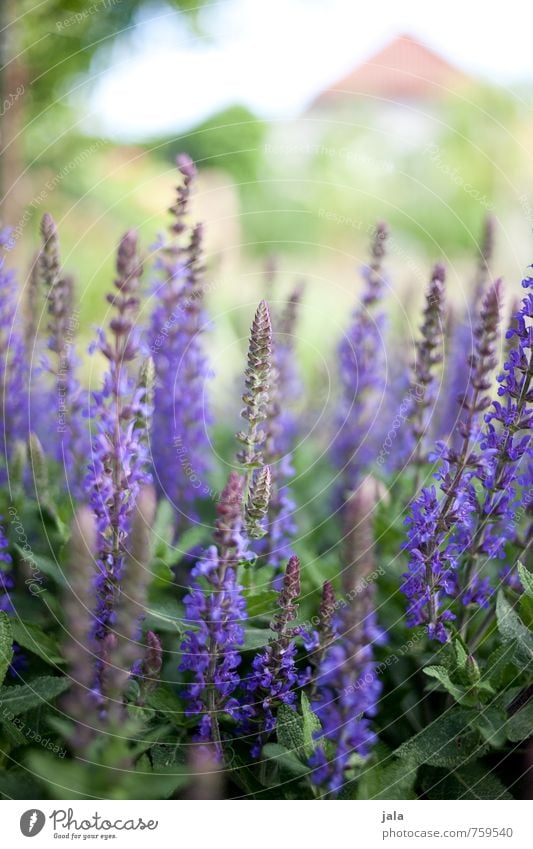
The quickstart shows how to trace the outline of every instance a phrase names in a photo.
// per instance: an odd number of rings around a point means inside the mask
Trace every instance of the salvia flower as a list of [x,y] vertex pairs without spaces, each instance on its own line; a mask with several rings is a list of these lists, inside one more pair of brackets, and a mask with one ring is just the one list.
[[[469,589],[470,572],[476,555],[482,553],[490,557],[505,557],[505,545],[514,539],[516,532],[515,516],[526,507],[521,500],[527,496],[533,440],[533,389],[532,385],[533,367],[533,277],[527,277],[522,284],[527,293],[507,335],[515,344],[508,352],[503,372],[498,376],[498,396],[485,416],[486,427],[482,437],[481,448],[488,457],[481,474],[483,489],[478,519],[469,544],[470,561],[465,589]],[[518,491],[520,483],[523,487],[521,496]]]
[[246,431],[240,431],[236,436],[243,446],[238,455],[238,461],[249,471],[264,465],[263,451],[267,435],[264,424],[267,420],[271,394],[272,364],[272,325],[268,304],[263,300],[259,304],[252,323],[245,376],[245,391],[243,395],[244,408],[241,413],[248,426]]
[[176,204],[169,210],[174,218],[170,227],[171,239],[159,245],[155,269],[156,275],[153,291],[155,305],[151,316],[148,342],[156,373],[155,408],[153,428],[152,453],[156,480],[160,489],[173,503],[177,512],[177,530],[182,530],[190,519],[196,518],[194,503],[209,471],[209,440],[207,429],[211,419],[206,392],[206,384],[211,374],[202,339],[208,324],[204,304],[205,287],[202,254],[203,228],[200,223],[190,229],[186,221],[196,170],[190,158],[183,154],[176,160],[184,182],[178,187]]
[[[152,578],[149,567],[151,558],[151,538],[156,506],[156,499],[153,486],[145,485],[140,488],[137,496],[132,517],[131,528],[127,543],[124,566],[115,603],[115,615],[113,628],[109,630],[104,639],[105,645],[104,663],[101,676],[103,695],[106,700],[106,714],[108,719],[120,721],[122,710],[122,700],[131,673],[136,671],[146,659],[140,632],[141,624],[146,612],[148,588]],[[150,659],[154,662],[157,652],[152,653]]]
[[149,630],[146,634],[146,645],[144,657],[140,665],[139,674],[139,682],[140,694],[136,704],[143,705],[147,697],[156,690],[159,684],[159,678],[163,661],[163,650],[160,638],[153,631]]
[[421,337],[416,344],[416,356],[413,368],[413,381],[417,388],[416,398],[410,417],[414,442],[413,464],[418,467],[427,459],[427,451],[423,442],[429,426],[432,411],[437,397],[437,379],[436,370],[443,360],[444,291],[445,273],[444,266],[438,263],[434,267],[430,283],[427,291],[421,329]]
[[338,794],[347,778],[347,774],[354,754],[364,757],[368,756],[377,739],[370,720],[376,713],[382,686],[377,673],[373,646],[383,641],[383,635],[378,627],[372,601],[372,592],[368,591],[358,597],[357,604],[344,606],[334,618],[335,638],[322,654],[316,674],[315,686],[311,704],[322,725],[316,749],[309,762],[313,770],[312,781],[332,794]]
[[266,536],[256,550],[262,554],[267,562],[278,570],[291,553],[291,543],[297,531],[295,519],[296,505],[290,493],[290,481],[294,474],[292,462],[292,451],[298,437],[299,419],[294,407],[302,393],[302,382],[297,368],[294,344],[296,323],[303,291],[302,284],[297,284],[280,316],[275,321],[275,341],[273,356],[270,404],[266,426],[265,457],[271,468],[271,494],[266,525]]
[[261,469],[257,470],[253,474],[245,507],[245,522],[248,536],[252,539],[259,539],[265,535],[264,521],[268,510],[271,494],[271,471],[269,466],[263,466]]
[[246,605],[241,586],[237,583],[237,565],[247,557],[245,537],[243,533],[243,510],[244,478],[232,471],[220,498],[214,536],[214,543],[197,562],[191,572],[192,584],[184,599],[186,620],[191,624],[181,645],[182,655],[180,671],[191,672],[193,678],[184,691],[188,716],[201,716],[198,732],[198,740],[214,743],[218,759],[222,759],[222,741],[218,719],[225,713],[234,718],[242,718],[242,710],[238,701],[232,695],[240,683],[238,671],[241,660],[239,648],[244,642],[243,622],[246,617]]
[[319,607],[319,623],[317,627],[321,649],[327,648],[334,638],[333,619],[334,613],[336,609],[336,597],[333,585],[330,581],[325,581],[323,585],[321,599]]
[[[10,573],[12,563],[12,559],[8,549],[8,541],[1,523],[0,526],[0,611],[6,612],[12,612],[13,607],[9,593],[12,589],[14,584],[12,576]],[[0,522],[2,518],[0,515]]]
[[340,473],[342,491],[340,495],[343,500],[346,493],[356,488],[362,470],[369,464],[375,453],[371,444],[370,432],[376,409],[384,384],[383,340],[382,335],[384,317],[379,308],[385,284],[382,267],[388,230],[384,223],[379,223],[376,227],[372,243],[370,265],[364,269],[365,286],[360,304],[355,310],[350,327],[346,332],[338,350],[339,373],[341,385],[340,409],[336,422],[336,433],[333,444],[333,459]]
[[55,222],[49,214],[44,214],[41,225],[43,244],[38,263],[48,302],[49,330],[48,348],[53,358],[45,359],[45,367],[55,381],[54,420],[51,427],[39,430],[47,448],[50,441],[50,433],[55,436],[51,447],[56,458],[64,467],[68,483],[73,489],[75,494],[79,493],[83,466],[88,452],[87,430],[82,417],[85,400],[76,376],[77,360],[74,349],[74,343],[77,321],[73,306],[73,279],[62,272],[59,251],[59,239]]
[[69,566],[63,600],[63,607],[67,625],[63,651],[67,662],[71,685],[63,700],[64,710],[75,723],[75,729],[70,738],[70,745],[76,752],[83,753],[94,737],[99,726],[99,709],[100,695],[94,692],[96,650],[93,634],[93,619],[94,597],[92,582],[97,541],[96,524],[91,510],[87,507],[80,507],[74,516],[69,547]]
[[[11,230],[1,227],[0,232],[0,399],[2,418],[2,426],[0,430],[0,464],[7,468],[17,440],[27,441],[28,436],[27,415],[25,408],[26,401],[28,368],[24,335],[18,315],[17,292],[18,288],[14,272],[5,268],[5,260],[4,251],[11,245]],[[0,480],[5,479],[6,473],[0,469]]]
[[474,332],[476,325],[476,320],[490,277],[490,265],[493,258],[495,221],[490,215],[485,218],[476,273],[471,293],[467,298],[467,305],[465,314],[450,318],[447,336],[447,347],[449,351],[446,361],[442,393],[438,413],[434,418],[436,435],[440,438],[452,438],[458,421],[457,401],[468,393],[472,375],[470,360],[475,348]]
[[310,762],[314,769],[313,780],[335,795],[341,788],[354,753],[366,758],[375,739],[370,720],[376,713],[381,687],[375,668],[373,645],[381,645],[385,640],[385,635],[378,625],[373,602],[374,593],[375,559],[374,510],[379,494],[377,482],[369,476],[345,503],[344,518],[347,528],[345,536],[343,582],[344,597],[337,606],[333,589],[326,581],[320,606],[319,645],[315,657],[315,673],[311,703],[322,724],[319,744]]
[[251,707],[255,714],[260,710],[262,728],[258,739],[252,753],[259,754],[261,746],[276,724],[276,708],[281,704],[292,706],[296,704],[298,687],[307,682],[308,674],[299,674],[295,662],[297,649],[294,637],[298,633],[298,629],[289,626],[297,617],[296,599],[300,596],[300,562],[294,554],[288,561],[283,580],[283,586],[277,600],[278,610],[271,624],[271,628],[277,635],[252,661],[252,673],[246,685],[247,694],[255,700]]
[[[64,649],[72,684],[63,704],[77,726],[70,743],[76,752],[83,753],[103,725],[112,725],[115,729],[124,719],[124,697],[133,666],[140,665],[139,627],[147,602],[147,589],[151,576],[148,568],[151,555],[150,538],[155,512],[155,495],[151,486],[140,488],[135,504],[120,590],[115,601],[115,619],[113,628],[108,628],[104,635],[94,633],[94,604],[98,607],[100,600],[91,581],[98,544],[96,521],[89,508],[80,508],[74,519],[70,544],[70,568],[64,602],[68,628]],[[153,651],[150,674],[152,681],[159,671],[154,668]]]
[[369,576],[375,569],[374,515],[378,502],[384,495],[378,480],[371,475],[367,475],[361,482],[357,489],[349,495],[346,501],[343,513],[343,558],[342,587],[348,597],[352,597],[365,588]]
[[147,401],[150,396],[150,390],[131,374],[132,367],[139,354],[139,344],[135,326],[138,305],[137,292],[139,278],[142,269],[137,252],[137,236],[132,230],[121,239],[117,259],[116,293],[107,297],[116,312],[109,324],[108,335],[100,330],[95,348],[104,356],[108,363],[102,390],[93,393],[89,411],[93,442],[91,459],[85,485],[97,523],[98,538],[97,561],[99,572],[96,580],[97,602],[95,635],[103,640],[114,620],[114,609],[124,565],[125,542],[131,529],[131,518],[141,485],[149,482],[147,455],[147,426],[152,414]]
[[[475,351],[469,359],[472,373],[470,388],[460,400],[462,414],[459,426],[461,444],[456,450],[443,443],[437,443],[437,456],[440,460],[437,476],[443,496],[439,498],[435,487],[425,487],[413,502],[406,523],[408,530],[405,548],[409,554],[409,563],[402,589],[408,599],[407,622],[410,627],[426,623],[429,637],[444,642],[449,638],[446,623],[456,617],[450,609],[450,600],[457,595],[457,571],[460,556],[465,546],[465,537],[469,536],[477,506],[472,481],[482,461],[477,450],[481,425],[480,417],[490,404],[491,375],[496,363],[496,347],[500,317],[500,284],[498,280],[489,290],[484,299],[479,322],[475,331]],[[478,586],[476,594],[478,599],[482,587]]]

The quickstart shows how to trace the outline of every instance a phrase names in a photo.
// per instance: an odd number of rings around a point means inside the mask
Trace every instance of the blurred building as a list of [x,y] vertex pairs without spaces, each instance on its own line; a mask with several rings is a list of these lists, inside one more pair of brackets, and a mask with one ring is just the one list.
[[325,90],[314,100],[310,111],[326,113],[330,111],[353,107],[354,98],[366,98],[406,105],[412,104],[431,103],[454,94],[472,85],[471,78],[434,51],[410,36],[404,35],[395,38],[375,54]]
[[411,36],[403,35],[395,38],[376,53],[318,95],[308,109],[307,116],[326,125],[333,121],[370,122],[375,129],[393,137],[400,138],[403,150],[409,145],[416,146],[433,140],[438,129],[431,118],[444,102],[465,93],[476,84],[470,77],[434,51]]

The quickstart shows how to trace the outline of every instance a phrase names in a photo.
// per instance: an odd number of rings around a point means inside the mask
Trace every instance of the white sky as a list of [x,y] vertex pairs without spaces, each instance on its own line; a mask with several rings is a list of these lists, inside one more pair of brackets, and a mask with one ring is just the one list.
[[261,117],[279,119],[295,117],[320,90],[332,83],[397,34],[411,34],[435,49],[459,67],[512,90],[514,83],[533,79],[533,7],[524,0],[508,0],[503,4],[482,0],[448,0],[442,4],[430,0],[227,0],[205,5],[202,21],[207,37],[192,35],[175,14],[162,8],[152,13],[124,46],[116,48],[111,69],[98,82],[91,106],[103,130],[119,137],[133,139],[189,127],[227,105],[239,102],[248,106]]

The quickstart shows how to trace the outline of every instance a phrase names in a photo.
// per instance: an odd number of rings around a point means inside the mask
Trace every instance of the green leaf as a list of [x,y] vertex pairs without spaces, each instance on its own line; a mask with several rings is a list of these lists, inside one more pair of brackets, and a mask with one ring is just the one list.
[[517,565],[519,577],[526,596],[533,599],[533,573],[531,572],[519,561]]
[[13,639],[24,648],[35,654],[46,662],[53,665],[57,665],[65,663],[65,659],[61,657],[59,647],[55,639],[36,626],[19,620],[14,620],[12,624]]
[[500,591],[497,598],[496,611],[499,631],[504,641],[507,642],[516,641],[516,646],[514,658],[520,667],[533,668],[533,635],[527,628],[509,603],[501,590]]
[[173,599],[169,598],[149,603],[146,612],[146,626],[155,630],[164,631],[181,634],[184,629],[184,610],[183,606]]
[[12,770],[0,772],[0,795],[6,799],[24,800],[42,798],[42,789],[27,772],[21,770],[13,769]]
[[297,777],[307,775],[310,770],[294,753],[278,743],[268,743],[263,748],[262,752],[265,757],[276,762],[280,768],[285,770],[292,775]]
[[277,739],[279,744],[289,751],[299,756],[303,752],[304,742],[303,719],[297,712],[286,705],[282,705],[278,708],[277,721]]
[[189,784],[191,771],[189,766],[179,766],[174,767],[145,770],[141,767],[134,773],[129,773],[124,782],[125,798],[142,799],[168,799],[178,790],[182,790]]
[[516,675],[513,664],[513,659],[516,648],[516,641],[512,640],[510,642],[502,643],[489,655],[482,678],[482,680],[487,679],[494,688],[500,689],[509,678],[509,671],[511,670],[511,677],[514,679]]
[[448,670],[443,666],[430,666],[423,669],[423,672],[427,675],[436,679],[440,682],[447,692],[449,692],[457,702],[467,704],[472,702],[472,693],[456,685],[451,681]]
[[13,657],[13,651],[12,646],[13,640],[11,624],[9,619],[6,613],[2,611],[0,614],[0,684],[2,684]]
[[157,770],[169,768],[177,764],[183,766],[187,764],[186,747],[180,742],[175,740],[164,743],[158,743],[150,749],[150,756],[154,769]]
[[533,599],[524,593],[522,593],[519,602],[519,615],[525,625],[531,630],[533,630]]
[[388,763],[379,763],[363,767],[361,776],[356,786],[355,798],[359,800],[384,799],[397,800],[405,800],[417,798],[414,789],[418,768],[416,763],[403,760]]
[[303,721],[303,737],[304,751],[307,758],[311,757],[317,745],[316,734],[320,731],[322,727],[319,719],[311,709],[309,701],[305,693],[301,693],[301,705]]
[[260,628],[248,627],[245,630],[245,640],[242,649],[244,651],[256,651],[264,647],[272,639],[276,637],[276,633],[267,628],[263,629]]
[[265,591],[261,593],[255,593],[248,590],[243,593],[246,600],[247,606],[247,613],[250,618],[267,614],[270,615],[275,611],[279,593],[275,591]]
[[11,721],[6,721],[2,723],[2,737],[6,744],[2,743],[2,750],[5,744],[10,748],[14,748],[27,745],[29,744],[29,740],[15,724]]
[[174,534],[175,510],[167,499],[161,499],[159,502],[153,527],[153,538],[155,549],[155,554],[160,557],[164,557],[168,547],[172,545]]
[[432,723],[401,745],[394,753],[398,757],[411,760],[413,764],[426,764],[437,766],[455,767],[475,757],[479,757],[485,750],[487,744],[481,744],[478,732],[471,725],[471,712],[455,707],[445,714],[436,718]]
[[468,653],[465,648],[462,640],[459,636],[455,636],[453,643],[454,647],[456,664],[459,669],[463,670],[465,669],[468,656]]
[[148,696],[147,701],[148,706],[154,710],[164,715],[168,721],[180,726],[184,725],[184,713],[185,709],[183,704],[175,693],[171,689],[164,685],[160,685],[157,689]]
[[41,554],[31,552],[30,558],[19,545],[15,544],[14,549],[21,560],[27,560],[30,566],[30,576],[27,583],[30,583],[33,577],[35,585],[42,585],[44,576],[54,581],[57,585],[62,587],[66,586],[66,578],[58,562],[55,561]]
[[0,708],[12,715],[17,715],[44,704],[48,704],[70,686],[70,679],[63,677],[42,676],[27,684],[14,686],[5,686],[0,689]]
[[430,800],[486,800],[509,799],[513,798],[495,775],[488,771],[482,764],[472,763],[465,769],[460,769],[450,773],[440,770],[433,770],[426,779],[427,788],[425,794]]
[[533,733],[533,701],[529,701],[526,705],[509,718],[506,724],[505,729],[508,739],[513,742],[517,742],[528,739]]
[[484,740],[493,747],[497,747],[502,746],[505,742],[506,737],[505,730],[506,716],[504,708],[496,704],[484,707],[482,711],[474,717],[472,721],[479,730]]

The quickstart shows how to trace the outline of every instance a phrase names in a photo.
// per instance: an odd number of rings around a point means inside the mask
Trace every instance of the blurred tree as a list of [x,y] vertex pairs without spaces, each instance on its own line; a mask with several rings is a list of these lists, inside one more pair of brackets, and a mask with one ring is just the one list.
[[203,4],[197,0],[166,0],[165,4],[143,0],[95,0],[91,3],[81,0],[46,0],[38,4],[33,0],[0,0],[0,149],[2,154],[0,168],[0,193],[3,198],[3,218],[7,219],[21,197],[24,178],[24,141],[21,136],[22,130],[29,126],[35,117],[49,116],[66,108],[62,99],[70,89],[75,78],[88,71],[96,53],[110,51],[116,38],[135,25],[140,12],[146,8],[161,12],[165,8],[178,8],[195,21]]
[[246,107],[234,104],[213,115],[182,135],[150,144],[150,148],[156,147],[173,159],[176,153],[182,151],[186,151],[202,169],[214,168],[221,169],[232,175],[240,183],[254,182],[258,176],[259,164],[262,160],[262,151],[267,130],[265,123],[261,121]]

